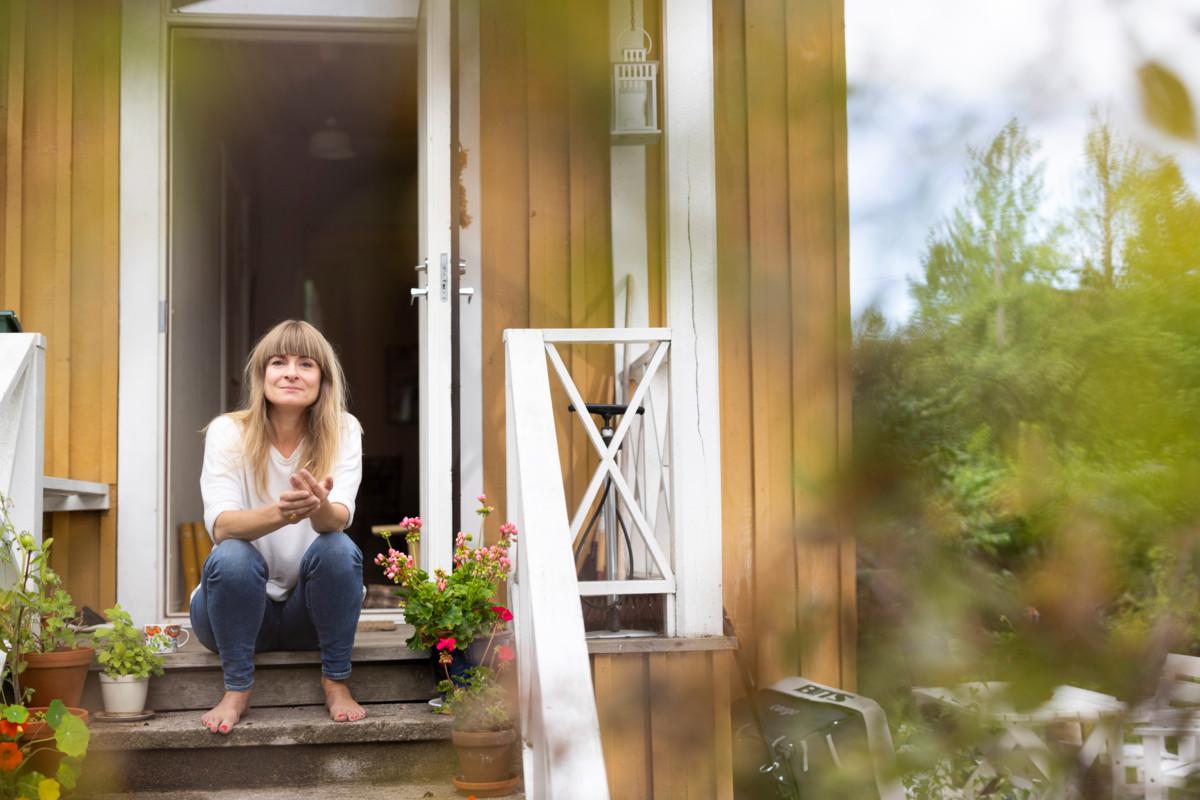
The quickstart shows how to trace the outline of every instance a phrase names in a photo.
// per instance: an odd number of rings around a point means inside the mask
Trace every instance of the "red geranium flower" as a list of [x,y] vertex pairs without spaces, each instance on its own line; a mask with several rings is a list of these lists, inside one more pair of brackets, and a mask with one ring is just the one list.
[[508,662],[513,660],[515,656],[513,649],[506,645],[498,645],[496,653],[498,658],[503,662]]
[[496,605],[491,607],[491,610],[502,620],[507,622],[513,620],[513,615],[510,610],[503,606]]
[[16,744],[12,742],[2,742],[0,745],[0,771],[7,772],[11,772],[20,766],[24,759],[24,756]]
[[0,735],[9,738],[16,738],[24,732],[24,726],[21,724],[13,723],[6,720],[0,720]]
[[456,649],[457,645],[456,639],[452,637],[446,637],[438,640],[436,647],[436,649],[440,651],[444,650],[449,651]]

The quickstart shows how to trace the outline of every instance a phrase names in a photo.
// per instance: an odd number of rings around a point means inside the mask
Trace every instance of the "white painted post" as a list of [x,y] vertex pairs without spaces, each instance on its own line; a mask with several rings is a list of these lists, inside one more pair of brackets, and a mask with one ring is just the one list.
[[118,480],[120,504],[117,533],[117,600],[137,620],[159,620],[166,611],[163,593],[162,553],[164,546],[161,502],[165,495],[165,277],[166,273],[165,200],[165,23],[163,3],[146,0],[123,0],[122,9],[119,194],[120,296],[118,419]]
[[10,333],[0,335],[0,492],[11,502],[10,519],[17,533],[29,531],[41,542],[42,531],[44,452],[44,379],[45,339],[40,333]]
[[542,330],[507,330],[506,335],[506,417],[508,421],[509,509],[517,509],[521,526],[516,551],[519,588],[517,611],[517,639],[523,728],[522,733],[526,792],[530,798],[579,798],[583,800],[606,800],[609,796],[595,700],[585,639],[558,449]]
[[420,391],[421,515],[423,519],[422,567],[429,571],[439,568],[449,572],[452,566],[453,522],[451,375],[451,303],[459,300],[449,297],[450,272],[458,266],[450,263],[451,248],[450,35],[450,4],[434,0],[422,3],[418,39],[419,107],[419,251],[425,267],[425,296],[417,301],[420,306]]
[[722,515],[717,318],[716,189],[713,84],[712,4],[683,0],[663,0],[663,44],[667,306],[668,322],[672,330],[672,352],[669,378],[671,441],[671,504],[675,534],[673,555],[677,582],[675,634],[682,636],[720,635],[722,631]]

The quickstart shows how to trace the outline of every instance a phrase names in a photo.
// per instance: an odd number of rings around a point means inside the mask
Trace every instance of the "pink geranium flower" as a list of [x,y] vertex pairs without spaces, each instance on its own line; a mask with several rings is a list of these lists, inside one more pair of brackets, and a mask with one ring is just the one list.
[[457,642],[455,638],[451,637],[446,637],[438,640],[436,647],[436,649],[440,651],[444,650],[449,651],[453,651],[457,646]]
[[496,649],[496,656],[503,662],[508,662],[513,660],[515,656],[513,649],[506,645],[498,645]]

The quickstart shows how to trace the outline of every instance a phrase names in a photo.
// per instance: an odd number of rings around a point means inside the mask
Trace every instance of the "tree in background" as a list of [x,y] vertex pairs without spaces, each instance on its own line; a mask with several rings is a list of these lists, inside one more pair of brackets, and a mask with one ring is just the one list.
[[1078,267],[1078,281],[1081,286],[1114,287],[1125,267],[1125,259],[1129,240],[1137,228],[1136,213],[1138,190],[1143,183],[1147,159],[1144,153],[1131,142],[1120,136],[1106,120],[1094,115],[1092,125],[1085,138],[1084,149],[1085,166],[1080,203],[1073,216],[1079,238],[1077,245],[1081,260]]
[[856,327],[854,360],[857,466],[851,502],[862,544],[862,683],[868,694],[903,696],[910,685],[1022,677],[1014,687],[1032,702],[1063,682],[1091,686],[1134,702],[1151,688],[1157,655],[1167,650],[1200,652],[1200,387],[1200,206],[1172,159],[1141,152],[1097,120],[1085,143],[1086,162],[1074,236],[1050,221],[1042,207],[1037,148],[1014,120],[986,148],[972,151],[964,200],[929,237],[922,280],[909,287],[918,307],[911,321],[893,330],[877,315],[864,317]]

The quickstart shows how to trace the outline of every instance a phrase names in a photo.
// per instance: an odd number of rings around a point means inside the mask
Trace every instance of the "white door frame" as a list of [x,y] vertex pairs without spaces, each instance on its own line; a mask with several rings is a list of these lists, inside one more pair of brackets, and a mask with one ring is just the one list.
[[[358,31],[417,30],[421,27],[444,39],[444,46],[423,49],[434,68],[429,111],[439,119],[422,121],[422,192],[438,204],[430,215],[422,202],[421,253],[449,253],[450,230],[449,63],[449,7],[441,2],[428,3],[432,19],[419,26],[417,0],[363,0],[315,4],[310,0],[270,0],[271,16],[263,16],[264,3],[247,0],[209,0],[190,4],[186,11],[171,11],[172,0],[122,0],[120,125],[120,306],[119,317],[117,598],[135,619],[150,621],[168,616],[166,545],[167,437],[168,219],[168,139],[169,33],[174,26],[243,27]],[[427,546],[421,552],[443,554],[449,567],[451,534],[449,360],[449,305],[445,305],[444,332],[438,307],[431,316],[438,334],[422,341],[432,350],[445,351],[445,358],[422,351],[422,389],[444,386],[445,400],[422,409],[422,512],[427,522]],[[429,169],[447,177],[444,181],[426,181],[426,158],[436,161]],[[444,440],[425,433],[430,421],[445,431]],[[424,372],[429,362],[446,365],[443,375],[436,366],[428,384]],[[463,429],[464,450],[482,445]],[[462,381],[465,392],[480,384],[476,375]],[[431,146],[437,135],[446,146]],[[438,465],[431,469],[428,460],[438,458]],[[441,183],[444,199],[436,196]]]

